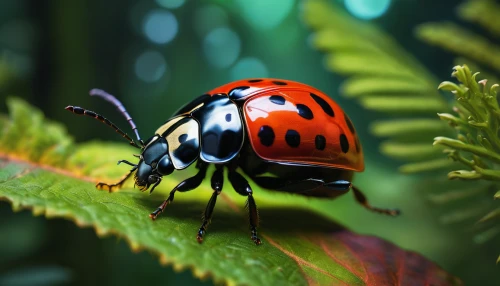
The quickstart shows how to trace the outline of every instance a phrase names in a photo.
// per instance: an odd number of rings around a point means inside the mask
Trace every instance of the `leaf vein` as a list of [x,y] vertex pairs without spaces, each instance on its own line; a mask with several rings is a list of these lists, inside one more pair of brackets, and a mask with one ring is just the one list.
[[346,283],[337,277],[313,264],[307,261],[296,255],[292,252],[287,250],[280,245],[269,237],[265,235],[264,236],[268,242],[269,241],[274,247],[275,247],[289,257],[295,261],[301,269],[304,265],[320,273],[324,274],[324,275],[339,281],[340,282],[347,285]]
[[327,246],[325,243],[325,242],[324,238],[320,238],[320,240],[319,242],[321,247],[330,258],[343,267],[348,270],[358,278],[361,280],[366,282],[366,278],[364,279],[361,277],[361,273],[357,271],[352,267],[351,267],[346,264],[341,260],[335,257],[335,256]]

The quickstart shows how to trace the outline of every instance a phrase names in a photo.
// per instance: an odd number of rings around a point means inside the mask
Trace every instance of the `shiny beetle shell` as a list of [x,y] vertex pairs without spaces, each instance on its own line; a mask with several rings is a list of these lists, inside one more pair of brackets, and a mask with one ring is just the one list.
[[92,117],[114,129],[133,146],[141,150],[137,164],[126,160],[118,161],[133,167],[119,182],[111,184],[99,182],[96,187],[111,191],[120,188],[127,179],[133,176],[137,187],[142,191],[150,189],[150,193],[162,182],[162,178],[196,163],[197,173],[176,185],[170,192],[166,200],[149,215],[154,221],[173,200],[176,191],[185,192],[198,188],[206,176],[209,165],[215,165],[215,171],[211,174],[210,185],[213,191],[204,213],[202,223],[196,235],[198,242],[202,242],[213,213],[217,197],[221,193],[225,178],[223,170],[227,169],[227,178],[234,191],[247,198],[250,238],[258,245],[262,243],[257,234],[259,217],[252,187],[241,171],[256,184],[265,189],[314,197],[335,198],[352,190],[355,198],[362,206],[372,211],[393,216],[400,214],[398,210],[383,209],[371,206],[362,192],[351,183],[354,171],[364,171],[363,152],[353,124],[337,103],[320,91],[308,85],[287,80],[271,79],[246,79],[223,85],[193,100],[181,108],[169,119],[145,142],[141,138],[135,124],[121,102],[105,91],[94,89],[90,93],[111,102],[128,121],[137,138],[136,142],[113,123],[101,115],[77,106],[67,106],[66,109],[76,114]]
[[[357,171],[364,171],[363,152],[353,124],[340,106],[324,93],[310,86],[293,81],[276,79],[255,79],[253,80],[241,80],[224,85],[213,90],[180,109],[178,113],[188,113],[198,110],[203,110],[204,101],[214,95],[220,96],[225,95],[232,101],[239,106],[249,141],[256,154],[265,161],[292,165],[319,166]],[[217,114],[220,123],[229,116],[234,117],[234,113],[229,114],[221,111]]]

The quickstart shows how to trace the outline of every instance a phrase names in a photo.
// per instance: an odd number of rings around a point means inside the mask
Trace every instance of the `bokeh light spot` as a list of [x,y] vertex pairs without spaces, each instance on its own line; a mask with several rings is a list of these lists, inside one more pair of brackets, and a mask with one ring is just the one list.
[[157,4],[165,8],[172,9],[178,8],[184,4],[185,2],[185,0],[156,0]]
[[250,57],[240,59],[232,68],[230,72],[232,80],[237,80],[247,78],[263,78],[268,77],[268,70],[264,63],[260,60],[256,58]]
[[144,19],[143,26],[143,30],[148,39],[153,42],[159,44],[164,44],[172,41],[175,37],[178,31],[178,25],[177,20],[171,12],[163,10],[153,10],[146,15]]
[[[241,13],[247,23],[249,23],[252,27],[263,30],[273,28],[280,24],[292,10],[295,3],[295,1],[293,0],[236,0]],[[380,0],[372,0],[376,2]]]
[[151,83],[160,80],[165,73],[167,69],[167,64],[163,55],[156,51],[145,51],[138,57],[135,63],[135,73],[138,78],[146,82]]
[[233,64],[239,56],[241,43],[239,37],[235,32],[230,29],[226,27],[221,27],[213,30],[206,36],[203,43],[203,47],[204,53],[207,58],[208,62],[215,67],[220,68],[226,68]]
[[391,3],[391,0],[345,0],[344,2],[347,10],[353,15],[358,18],[367,20],[376,18],[382,16],[388,9]]

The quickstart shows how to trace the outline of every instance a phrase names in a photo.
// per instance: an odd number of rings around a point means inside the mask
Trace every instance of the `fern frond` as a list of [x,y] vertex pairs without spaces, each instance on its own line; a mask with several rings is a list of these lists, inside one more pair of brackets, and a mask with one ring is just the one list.
[[429,132],[436,135],[446,133],[448,130],[448,125],[444,122],[433,119],[425,118],[417,118],[413,119],[387,120],[382,120],[372,123],[370,131],[374,134],[381,137],[395,137],[399,140],[403,140],[407,138],[414,140],[413,136],[420,137],[425,134],[429,135]]
[[445,106],[440,98],[429,98],[418,96],[404,94],[400,96],[368,95],[364,97],[360,98],[360,104],[368,109],[395,114],[413,115],[414,114],[434,114],[442,110]]
[[462,208],[458,209],[454,209],[451,211],[440,216],[439,221],[443,224],[453,224],[473,222],[474,220],[484,212],[483,206],[469,206]]
[[412,161],[417,161],[434,158],[442,152],[436,148],[433,148],[430,144],[422,143],[404,143],[389,141],[385,141],[380,146],[381,150],[386,154],[392,155],[390,157],[398,158],[403,160]]
[[500,47],[492,43],[486,38],[476,34],[452,22],[442,22],[438,23],[427,23],[419,25],[416,30],[417,37],[426,42],[462,56],[466,56],[472,60],[494,69],[500,72]]
[[343,11],[329,2],[322,0],[306,0],[303,7],[303,19],[315,32],[311,39],[312,45],[330,55],[327,59],[327,66],[333,71],[346,74],[374,74],[384,77],[388,74],[396,78],[402,78],[408,80],[412,79],[419,83],[424,83],[431,93],[436,93],[434,88],[436,80],[416,59],[399,46],[397,42],[384,32],[373,25],[355,20]]
[[445,159],[432,159],[434,160],[421,161],[414,163],[408,163],[403,165],[399,167],[399,171],[402,173],[408,174],[428,172],[433,172],[452,168],[455,164],[451,160]]
[[[467,65],[455,66],[452,74],[460,83],[444,82],[439,87],[452,93],[456,99],[455,114],[439,114],[442,120],[450,122],[457,132],[457,139],[437,136],[434,140],[434,145],[442,145],[448,147],[445,151],[451,159],[459,163],[467,169],[448,172],[448,178],[452,179],[493,181],[496,190],[496,185],[500,180],[500,140],[499,136],[500,128],[500,107],[497,100],[497,91],[500,86],[496,84],[489,85],[486,79],[477,81],[477,73],[472,73]],[[481,224],[500,218],[500,208],[498,207],[489,211],[485,216],[484,212],[490,207],[482,204],[475,204],[476,207],[481,207],[483,216],[478,219],[476,223]],[[496,226],[490,227],[481,234],[476,235],[475,240],[481,242],[488,240],[495,234],[499,233]],[[460,209],[462,216],[465,214],[464,209]],[[454,192],[451,196],[460,194]],[[498,191],[493,197],[497,198]]]
[[466,65],[472,70],[481,70],[481,72],[477,77],[478,80],[487,79],[492,82],[500,82],[500,78],[493,73],[485,71],[485,68],[483,68],[476,62],[468,58],[459,56],[455,58],[453,62],[455,67],[456,66],[461,65]]
[[[350,77],[342,84],[340,91],[344,96],[356,98],[364,108],[389,114],[408,117],[418,115],[418,119],[398,120],[387,124],[397,124],[399,130],[410,130],[415,128],[415,124],[420,124],[421,120],[432,121],[437,123],[418,127],[422,129],[421,136],[413,136],[413,146],[421,144],[430,145],[436,125],[444,126],[435,117],[435,113],[451,109],[449,105],[436,88],[437,82],[432,74],[385,32],[366,22],[357,21],[329,1],[319,0],[306,0],[303,7],[303,19],[314,31],[311,40],[313,46],[326,53],[325,64],[327,70]],[[396,132],[377,133],[378,126],[374,126],[370,128],[377,135],[387,137],[388,141],[381,146],[381,152],[390,157],[404,160],[409,154],[404,147],[408,140]],[[427,152],[434,152],[431,147],[418,149]],[[446,133],[446,129],[441,129]]]
[[498,15],[500,15],[500,5],[494,1],[490,0],[477,0],[473,1],[467,1],[462,4],[458,7],[458,15],[463,19],[470,22],[475,23],[481,26],[487,30],[492,34],[498,37],[500,36],[500,23],[498,20]]
[[482,187],[483,188],[473,187],[468,188],[460,189],[453,190],[452,192],[448,191],[441,193],[436,193],[430,194],[428,198],[432,202],[436,204],[442,204],[464,200],[473,198],[479,196],[483,196],[487,191],[488,193],[488,188]]
[[[474,236],[474,241],[479,244],[483,244],[492,239],[500,234],[500,227],[493,227],[489,229]],[[499,262],[497,259],[497,263]]]
[[422,97],[432,97],[433,94],[428,94],[428,88],[420,82],[416,81],[411,81],[406,78],[400,77],[389,77],[391,78],[383,77],[359,76],[354,76],[344,81],[341,87],[341,92],[348,97],[358,97],[369,94],[381,94],[400,95],[401,92],[411,94],[418,95]]

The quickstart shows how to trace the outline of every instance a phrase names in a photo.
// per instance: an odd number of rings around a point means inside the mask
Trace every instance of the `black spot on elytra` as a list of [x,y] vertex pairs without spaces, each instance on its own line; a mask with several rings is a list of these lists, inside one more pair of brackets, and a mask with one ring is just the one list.
[[273,129],[269,126],[265,125],[261,127],[258,133],[258,136],[260,139],[261,144],[268,147],[272,145],[274,141],[275,137],[275,135]]
[[313,119],[313,114],[310,108],[305,105],[301,104],[297,104],[296,106],[297,108],[298,114],[302,117],[309,120]]
[[278,81],[272,81],[272,83],[274,83],[276,85],[287,85],[287,83],[286,82]]
[[300,144],[300,134],[295,130],[290,129],[286,132],[285,139],[286,143],[291,147],[298,147]]
[[249,83],[253,83],[260,82],[263,80],[261,79],[251,79],[253,80],[248,80]]
[[310,93],[310,96],[314,99],[316,103],[318,103],[325,113],[332,117],[334,117],[334,112],[332,108],[324,99],[313,93]]
[[242,92],[245,90],[251,87],[247,86],[238,86],[240,87],[233,88],[229,93],[229,98],[234,99],[238,99],[245,96],[246,95]]
[[360,152],[361,149],[359,140],[360,139],[356,138],[355,143],[356,152]]
[[350,131],[354,134],[355,132],[355,130],[353,125],[351,121],[345,113],[344,112],[344,117],[348,127]]
[[181,144],[185,142],[187,139],[188,135],[186,134],[181,134],[178,138],[179,143],[181,143]]
[[285,98],[283,96],[277,95],[272,95],[274,96],[270,96],[269,99],[272,103],[279,105],[284,105],[285,103]]
[[315,145],[316,149],[320,150],[324,150],[326,146],[326,138],[322,135],[316,135],[315,140]]
[[343,153],[347,153],[349,149],[349,143],[347,138],[345,134],[341,134],[339,140],[340,138],[340,143],[341,149]]
[[226,122],[230,122],[232,119],[232,114],[231,113],[227,113],[225,117]]

